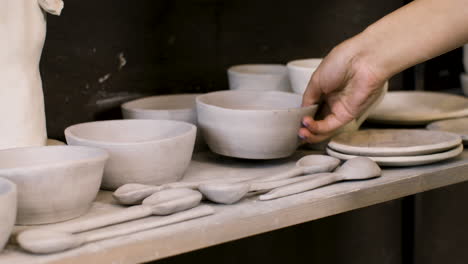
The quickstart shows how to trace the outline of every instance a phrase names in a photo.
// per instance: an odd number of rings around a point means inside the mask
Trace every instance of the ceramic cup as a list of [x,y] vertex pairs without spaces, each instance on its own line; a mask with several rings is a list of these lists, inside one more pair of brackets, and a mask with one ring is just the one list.
[[[167,95],[146,97],[130,101],[125,103],[121,106],[123,117],[126,119],[143,119],[166,120],[173,120],[191,123],[197,126],[197,118],[195,98],[202,94],[177,94],[173,95]],[[197,129],[197,135],[195,145],[195,151],[202,151],[207,149],[206,142],[205,144],[201,134]]]
[[298,132],[301,125],[301,119],[307,115],[313,116],[318,106],[301,107],[302,96],[296,94],[284,92],[272,92],[239,90],[237,91],[223,91],[210,93],[197,97],[198,122],[207,143],[212,151],[219,154],[232,157],[252,159],[272,159],[286,157],[294,153],[299,143]]
[[291,61],[287,64],[287,67],[289,74],[291,85],[293,92],[302,95],[305,91],[307,87],[309,81],[313,73],[317,69],[320,64],[322,60],[321,58],[314,58],[312,59],[303,59]]
[[66,140],[69,145],[78,145],[98,147],[107,150],[110,156],[105,168],[102,185],[102,189],[114,190],[124,184],[133,183],[156,185],[177,181],[181,179],[190,162],[194,146],[197,128],[192,124],[184,122],[169,120],[128,120],[121,120],[99,121],[79,124],[68,127],[65,131]]
[[108,156],[106,151],[94,148],[71,146],[47,146],[39,147],[14,148],[0,151],[0,176],[14,182],[18,189],[18,208],[16,224],[27,225],[51,223],[63,221],[77,217],[87,212],[97,195],[102,178],[104,166]]
[[290,92],[291,90],[286,66],[279,64],[247,64],[243,65],[238,65],[230,67],[227,71],[230,90],[241,90],[272,91],[286,91]]
[[460,76],[460,81],[462,90],[464,95],[467,96],[468,96],[468,74],[466,73],[461,73]]
[[2,251],[12,231],[14,225],[17,212],[17,192],[16,185],[10,181],[4,178],[0,178],[0,238],[0,252]]

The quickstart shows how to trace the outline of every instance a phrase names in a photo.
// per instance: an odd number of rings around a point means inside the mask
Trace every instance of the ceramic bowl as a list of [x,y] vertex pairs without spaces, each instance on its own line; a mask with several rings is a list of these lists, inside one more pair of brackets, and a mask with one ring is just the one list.
[[47,146],[45,147],[37,147],[15,148],[0,151],[0,177],[8,179],[15,183],[18,189],[18,209],[16,223],[22,225],[41,224],[59,222],[77,217],[88,211],[98,192],[102,177],[105,163],[108,158],[107,152],[100,149],[85,147],[59,146]]
[[243,65],[238,65],[230,67],[227,71],[230,90],[243,90],[270,91],[291,91],[287,70],[286,66],[279,64],[247,64]]
[[[126,119],[143,119],[166,120],[173,120],[191,123],[197,126],[197,118],[195,98],[202,94],[176,94],[174,95],[167,95],[146,97],[127,102],[121,106],[123,117]],[[198,130],[195,145],[195,151],[200,151],[207,149],[201,134]]]
[[156,185],[177,181],[181,179],[191,159],[197,130],[195,125],[184,122],[169,120],[110,120],[85,123],[70,126],[64,131],[68,145],[78,145],[98,147],[107,150],[111,156],[105,167],[102,185],[102,189],[114,190],[124,184],[133,183]]
[[238,91],[223,91],[210,93],[197,97],[198,122],[207,143],[212,151],[219,154],[232,157],[252,159],[272,159],[286,157],[294,153],[299,143],[298,132],[303,117],[307,115],[314,116],[317,106],[300,107],[302,99],[300,95],[284,92]]
[[0,178],[0,225],[0,252],[2,251],[12,231],[15,221],[17,210],[17,192],[16,185],[10,181],[4,178]]
[[288,71],[292,89],[294,93],[300,94],[302,95],[305,91],[307,87],[309,81],[313,73],[317,69],[320,64],[322,60],[321,58],[315,58],[311,59],[305,59],[295,60],[288,63],[287,66]]
[[468,74],[466,73],[461,73],[460,76],[460,81],[462,90],[464,95],[467,96],[468,96]]

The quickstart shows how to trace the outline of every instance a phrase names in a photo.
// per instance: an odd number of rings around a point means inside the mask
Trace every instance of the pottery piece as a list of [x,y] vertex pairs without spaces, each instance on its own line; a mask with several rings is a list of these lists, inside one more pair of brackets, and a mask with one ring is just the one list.
[[47,146],[39,147],[14,148],[0,151],[0,177],[8,179],[15,183],[18,189],[18,208],[16,224],[25,225],[52,223],[68,220],[79,216],[88,211],[98,192],[102,177],[105,163],[108,158],[107,152],[103,150],[94,148],[74,146]]
[[110,156],[105,168],[102,185],[103,189],[113,190],[127,183],[136,183],[154,185],[177,181],[181,179],[191,159],[196,135],[196,127],[188,123],[170,120],[110,120],[85,123],[70,126],[64,131],[68,145],[78,145],[98,147],[107,150]]
[[16,215],[17,211],[17,192],[16,185],[10,181],[6,179],[0,178],[0,225],[0,254],[3,249],[13,229],[15,222]]
[[427,124],[433,121],[444,119],[468,116],[468,99],[462,96],[455,95],[438,92],[416,91],[396,91],[387,93],[383,100],[369,116],[368,120],[372,122],[390,124],[413,125],[420,125]]
[[46,144],[47,137],[43,95],[41,78],[39,70],[39,64],[46,33],[46,16],[43,11],[59,15],[64,2],[54,0],[57,4],[52,4],[53,0],[5,0],[0,2],[0,16],[3,20],[0,24],[0,32],[3,39],[9,39],[0,43],[0,88],[1,92],[0,113],[3,113],[0,128],[2,135],[0,142],[0,149],[5,149],[17,147],[42,146]]
[[[421,165],[428,164],[445,160],[455,157],[462,153],[463,149],[463,145],[462,144],[452,149],[443,152],[432,154],[412,156],[366,156],[373,160],[378,164],[382,166],[395,166],[399,167]],[[343,160],[351,159],[357,157],[356,155],[345,154],[328,148],[326,150],[327,154]]]
[[208,145],[213,152],[226,156],[251,159],[273,159],[286,157],[293,154],[300,142],[297,133],[301,125],[301,121],[304,116],[314,116],[317,109],[316,105],[305,107],[301,107],[302,96],[290,93],[273,91],[265,92],[239,90],[235,91],[223,91],[210,93],[196,97],[199,126]]
[[463,94],[466,96],[468,96],[468,74],[466,73],[461,73],[460,76],[460,82]]
[[378,177],[381,175],[381,170],[375,162],[367,158],[356,158],[347,161],[333,173],[322,173],[317,175],[313,179],[302,181],[277,188],[265,194],[259,196],[259,200],[268,200],[275,199],[311,190],[340,181],[349,180],[363,180]]
[[229,88],[232,90],[244,90],[242,89],[261,91],[283,91],[290,92],[291,90],[287,69],[285,65],[277,64],[246,64],[242,65],[237,65],[230,67],[227,71],[229,83]]
[[426,128],[430,130],[439,131],[443,131],[453,133],[458,135],[461,137],[464,144],[468,144],[468,117],[464,118],[460,118],[444,120],[434,122],[429,124]]
[[310,79],[312,75],[318,67],[323,60],[320,58],[314,58],[310,59],[304,59],[296,60],[288,62],[287,67],[289,73],[291,85],[293,92],[298,94],[303,95],[306,89]]
[[118,229],[106,230],[98,230],[77,234],[60,231],[45,229],[35,229],[24,231],[18,235],[17,239],[20,246],[26,251],[37,254],[46,254],[59,252],[70,249],[75,248],[84,244],[131,234],[151,229],[194,219],[214,214],[214,210],[212,207],[205,205],[201,205],[201,206],[167,216],[159,217],[150,222],[145,223]]
[[61,141],[53,139],[47,139],[46,144],[46,146],[56,146],[65,145],[65,143]]
[[439,131],[431,131],[420,129],[369,129],[353,132],[343,133],[335,137],[329,142],[328,147],[333,150],[343,153],[362,156],[410,156],[435,153],[447,150],[456,147],[461,143],[461,139],[458,135],[451,133]]
[[143,200],[142,205],[147,205],[152,206],[154,216],[155,215],[166,215],[185,210],[192,208],[196,206],[201,202],[202,196],[200,192],[191,189],[183,188],[177,188],[175,189],[169,189],[160,191],[151,195]]
[[[197,118],[195,98],[202,94],[175,94],[173,95],[166,95],[146,97],[127,102],[121,105],[123,117],[126,119],[143,119],[166,120],[171,120],[187,122],[192,124],[197,125]],[[195,151],[203,151],[207,149],[206,142],[205,144],[199,129],[197,133],[195,145]]]

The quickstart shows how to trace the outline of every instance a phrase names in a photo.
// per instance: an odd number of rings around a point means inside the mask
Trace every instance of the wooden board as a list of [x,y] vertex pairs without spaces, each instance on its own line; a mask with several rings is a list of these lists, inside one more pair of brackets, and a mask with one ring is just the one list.
[[[339,183],[304,193],[270,201],[257,201],[254,196],[233,205],[214,205],[217,214],[207,217],[117,238],[93,243],[62,253],[47,255],[34,255],[23,252],[11,243],[0,257],[0,263],[13,263],[17,264],[32,263],[137,263],[159,259],[249,236],[321,218],[436,188],[468,180],[468,151],[465,151],[462,155],[452,160],[425,166],[419,166],[400,169],[384,170],[381,178],[365,181],[356,181]],[[257,177],[281,171],[294,166],[295,160],[306,153],[299,153],[291,159],[265,162],[244,161],[220,157],[205,153],[196,155],[187,173],[186,181],[222,177],[241,177],[246,178]],[[84,218],[123,209],[114,203],[109,192],[101,191],[91,210]],[[134,225],[151,220],[151,218],[145,218],[124,225]],[[120,224],[109,228],[121,228]],[[25,227],[17,227],[17,232]]]

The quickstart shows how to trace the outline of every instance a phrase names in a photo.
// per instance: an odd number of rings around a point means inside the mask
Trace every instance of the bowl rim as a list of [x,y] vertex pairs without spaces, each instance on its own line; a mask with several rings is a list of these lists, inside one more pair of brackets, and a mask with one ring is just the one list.
[[[277,63],[270,63],[272,64],[264,63],[251,63],[247,64],[243,64],[233,65],[228,68],[227,71],[230,74],[242,76],[259,76],[257,77],[266,76],[281,76],[286,75],[288,74],[286,65]],[[236,68],[240,68],[242,67],[268,67],[282,69],[282,72],[272,73],[274,72],[262,73],[243,72],[236,70]]]
[[3,192],[0,189],[0,197],[6,196],[11,194],[12,193],[17,193],[17,188],[16,184],[12,181],[4,177],[0,177],[0,185],[3,184],[4,184],[7,186],[7,190]]
[[[98,145],[115,146],[119,146],[144,145],[152,143],[156,143],[168,141],[184,137],[192,133],[196,134],[197,127],[192,124],[187,122],[174,120],[144,119],[116,119],[114,120],[109,120],[95,121],[80,123],[68,127],[64,130],[65,138],[70,137],[80,142],[85,142]],[[167,138],[146,140],[137,142],[117,142],[100,140],[96,140],[80,137],[75,134],[70,130],[81,125],[89,124],[104,123],[112,123],[114,122],[120,122],[125,123],[136,122],[167,123],[176,123],[188,126],[190,129],[183,133],[173,136]]]
[[[302,59],[298,59],[290,61],[286,64],[286,67],[294,69],[307,69],[305,70],[313,69],[317,69],[323,60],[323,58],[306,58]],[[315,67],[306,67],[298,65],[296,64],[299,62],[306,62],[304,61],[308,61],[321,62]]]
[[289,112],[292,110],[298,111],[303,110],[317,108],[318,104],[311,105],[309,106],[289,108],[282,108],[260,109],[238,109],[219,106],[207,103],[202,101],[203,98],[214,94],[229,93],[245,93],[264,94],[269,93],[286,94],[289,96],[301,96],[301,95],[294,93],[279,91],[264,91],[242,90],[221,90],[223,91],[218,91],[205,94],[197,97],[196,100],[197,104],[199,104],[217,109],[224,110],[237,111],[246,113],[253,112],[261,112],[265,113],[270,112]]
[[[27,165],[19,166],[15,167],[5,168],[0,167],[0,173],[7,171],[11,172],[14,171],[20,171],[34,169],[55,168],[72,166],[74,164],[79,164],[91,162],[95,162],[106,161],[109,157],[109,153],[104,149],[96,147],[87,146],[65,145],[56,145],[54,146],[44,146],[26,147],[12,148],[8,149],[0,150],[0,154],[3,152],[20,152],[24,150],[43,150],[60,149],[79,150],[83,150],[96,152],[96,154],[91,157],[82,158],[78,159],[69,159],[62,161],[49,162],[32,165]],[[9,178],[15,178],[10,176],[5,176]]]
[[203,93],[184,93],[182,94],[176,94],[156,95],[143,97],[126,102],[122,104],[121,105],[121,109],[124,110],[131,112],[169,112],[167,111],[174,112],[190,112],[197,108],[195,107],[189,108],[167,109],[153,109],[134,107],[128,106],[135,103],[138,103],[139,100],[140,101],[155,99],[161,99],[165,97],[176,98],[176,97],[193,95],[195,100],[197,96],[203,95]]

